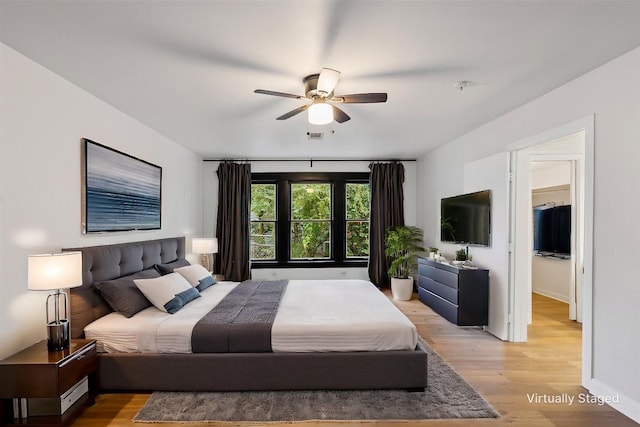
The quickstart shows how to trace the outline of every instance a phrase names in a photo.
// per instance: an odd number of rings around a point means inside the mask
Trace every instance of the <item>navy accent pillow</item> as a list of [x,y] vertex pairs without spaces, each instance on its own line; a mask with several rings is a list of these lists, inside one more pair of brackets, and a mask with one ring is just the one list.
[[195,299],[200,298],[200,294],[196,288],[190,288],[178,294],[171,300],[166,303],[164,307],[169,314],[174,314],[187,304]]
[[201,292],[216,283],[216,281],[214,277],[209,275],[200,280],[199,279],[199,284],[194,288]]
[[154,266],[157,271],[162,275],[166,275],[167,274],[172,273],[175,268],[183,267],[191,265],[186,259],[182,258],[176,260],[169,263],[161,264],[155,264]]

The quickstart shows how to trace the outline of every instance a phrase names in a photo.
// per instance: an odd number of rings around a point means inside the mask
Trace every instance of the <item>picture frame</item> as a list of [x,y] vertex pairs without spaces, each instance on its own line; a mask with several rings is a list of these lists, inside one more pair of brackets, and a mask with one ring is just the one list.
[[161,230],[162,167],[98,143],[89,139],[82,138],[82,234],[140,230]]

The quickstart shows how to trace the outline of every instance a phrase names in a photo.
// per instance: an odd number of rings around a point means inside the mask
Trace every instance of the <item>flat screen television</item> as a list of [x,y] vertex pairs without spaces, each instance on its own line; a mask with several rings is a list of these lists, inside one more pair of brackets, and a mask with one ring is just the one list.
[[551,207],[544,206],[533,209],[533,231],[534,243],[533,248],[536,253],[543,255],[570,255],[571,249],[571,205],[564,205]]
[[441,199],[441,241],[461,244],[483,246],[490,246],[491,242],[491,190],[486,190]]

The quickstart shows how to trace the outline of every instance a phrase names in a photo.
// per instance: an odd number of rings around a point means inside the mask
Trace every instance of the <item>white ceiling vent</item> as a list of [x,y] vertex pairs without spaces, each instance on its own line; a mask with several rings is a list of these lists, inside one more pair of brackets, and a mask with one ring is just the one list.
[[322,140],[323,138],[323,132],[307,132],[308,139],[311,140]]

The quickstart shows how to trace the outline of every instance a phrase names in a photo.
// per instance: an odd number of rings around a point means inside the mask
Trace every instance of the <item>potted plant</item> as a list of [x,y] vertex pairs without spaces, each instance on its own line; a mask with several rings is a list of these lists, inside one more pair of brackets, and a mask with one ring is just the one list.
[[410,300],[413,292],[413,279],[411,275],[412,270],[417,261],[418,255],[426,250],[422,247],[423,237],[423,232],[420,228],[413,226],[398,226],[387,229],[385,239],[385,255],[391,258],[391,262],[388,272],[391,279],[391,288],[394,299],[399,300]]
[[455,260],[453,261],[454,265],[459,265],[457,266],[464,264],[469,258],[467,251],[464,249],[460,249],[455,252]]
[[468,258],[467,253],[465,249],[460,249],[456,251],[456,261],[466,261]]

